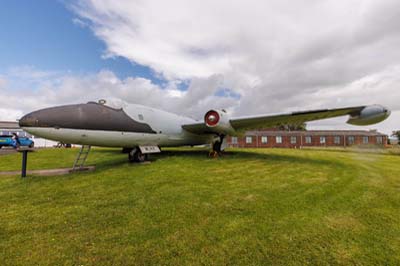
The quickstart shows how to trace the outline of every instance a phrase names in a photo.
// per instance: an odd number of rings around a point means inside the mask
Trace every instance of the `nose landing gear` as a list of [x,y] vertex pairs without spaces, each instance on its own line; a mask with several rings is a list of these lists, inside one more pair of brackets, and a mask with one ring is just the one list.
[[145,162],[148,158],[148,154],[143,154],[139,148],[137,147],[132,149],[131,149],[129,153],[128,154],[128,158],[130,162],[140,162],[138,163]]

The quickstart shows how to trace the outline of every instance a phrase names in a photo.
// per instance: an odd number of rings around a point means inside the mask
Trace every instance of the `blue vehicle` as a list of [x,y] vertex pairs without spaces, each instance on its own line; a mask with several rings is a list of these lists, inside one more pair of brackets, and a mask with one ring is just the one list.
[[34,146],[34,142],[30,139],[26,137],[19,137],[19,144],[15,143],[15,141],[11,138],[14,136],[10,135],[0,135],[0,149],[3,147],[8,147],[6,146],[17,148],[15,147],[23,146],[27,146],[31,148],[35,147]]

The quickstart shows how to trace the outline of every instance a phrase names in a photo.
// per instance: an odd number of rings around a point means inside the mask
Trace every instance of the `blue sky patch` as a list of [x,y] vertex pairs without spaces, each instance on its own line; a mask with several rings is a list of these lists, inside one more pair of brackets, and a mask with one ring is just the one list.
[[223,97],[227,97],[236,99],[240,99],[241,97],[241,95],[228,88],[219,88],[215,94],[216,96]]
[[4,73],[15,67],[28,66],[38,69],[80,74],[95,73],[105,69],[113,71],[121,79],[128,77],[142,77],[150,80],[157,85],[162,85],[167,81],[157,75],[148,67],[133,63],[122,57],[103,58],[106,48],[105,44],[94,36],[90,29],[73,22],[77,18],[66,6],[62,1],[42,0],[40,1],[3,1],[0,10],[0,73]]

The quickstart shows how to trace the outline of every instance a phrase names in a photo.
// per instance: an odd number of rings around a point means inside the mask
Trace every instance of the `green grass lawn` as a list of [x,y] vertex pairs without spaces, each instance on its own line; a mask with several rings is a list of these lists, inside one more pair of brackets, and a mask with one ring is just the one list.
[[[400,156],[395,154],[337,150],[245,149],[228,151],[226,155],[217,159],[208,159],[206,150],[186,149],[169,149],[159,155],[152,156],[152,164],[129,164],[126,155],[112,149],[96,149],[90,154],[88,164],[96,164],[96,172],[54,177],[0,177],[0,265],[305,265],[400,265]],[[49,149],[30,154],[29,169],[70,167],[77,153],[76,149]],[[20,169],[20,154],[0,156],[0,171]]]

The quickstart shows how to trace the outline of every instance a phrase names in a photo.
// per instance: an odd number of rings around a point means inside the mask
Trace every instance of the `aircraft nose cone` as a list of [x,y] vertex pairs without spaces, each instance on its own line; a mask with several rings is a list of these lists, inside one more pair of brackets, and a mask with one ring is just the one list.
[[28,114],[22,117],[19,121],[19,126],[22,127],[37,127],[39,123],[39,118],[38,111],[36,111]]
[[30,113],[24,116],[19,120],[19,124],[21,128],[32,127],[58,127],[58,124],[64,120],[70,115],[73,117],[76,116],[75,112],[70,112],[76,110],[76,108],[69,106],[60,106],[58,107],[54,107],[43,109],[36,111]]
[[60,117],[63,113],[65,116],[67,109],[64,107],[55,107],[51,108],[48,108],[35,111],[28,114],[22,117],[19,121],[19,123],[20,127],[24,128],[31,127],[55,127],[57,123],[58,117]]
[[140,132],[147,133],[156,133],[148,124],[138,122],[134,120],[121,109],[116,109],[100,104],[92,102],[85,104],[68,105],[53,107],[36,111],[26,115],[20,119],[19,123],[22,128],[46,128],[61,129],[91,130],[114,131]]

